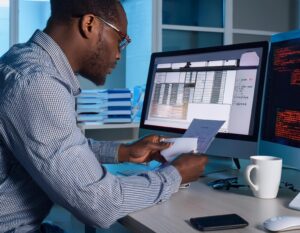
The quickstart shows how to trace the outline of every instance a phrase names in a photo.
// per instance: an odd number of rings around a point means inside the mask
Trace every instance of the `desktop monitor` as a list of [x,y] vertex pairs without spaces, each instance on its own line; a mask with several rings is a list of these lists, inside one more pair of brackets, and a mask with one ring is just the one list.
[[152,53],[141,119],[141,128],[167,132],[184,133],[193,119],[220,120],[225,121],[209,148],[206,154],[237,158],[249,158],[249,156],[257,153],[257,143],[263,87],[268,46],[268,42],[248,43],[179,51]]
[[292,31],[290,32],[282,33],[272,36],[271,41],[269,59],[266,80],[266,84],[264,102],[264,112],[262,120],[261,135],[261,139],[259,143],[259,153],[281,157],[282,157],[284,166],[295,168],[300,170],[300,31]]

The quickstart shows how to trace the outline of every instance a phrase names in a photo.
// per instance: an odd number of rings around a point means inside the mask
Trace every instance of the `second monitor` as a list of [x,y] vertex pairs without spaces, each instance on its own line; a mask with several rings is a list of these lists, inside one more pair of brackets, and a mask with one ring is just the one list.
[[153,53],[151,59],[141,121],[141,128],[178,133],[184,133],[193,119],[221,120],[225,121],[216,138],[210,147],[208,153],[214,155],[238,158],[247,158],[257,151],[256,143],[258,136],[263,87],[268,46],[268,42],[258,42],[180,51]]

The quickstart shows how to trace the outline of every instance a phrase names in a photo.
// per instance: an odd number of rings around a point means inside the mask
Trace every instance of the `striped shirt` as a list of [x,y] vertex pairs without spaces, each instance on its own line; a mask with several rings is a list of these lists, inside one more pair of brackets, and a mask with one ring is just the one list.
[[28,232],[39,227],[54,203],[61,205],[83,222],[92,226],[107,228],[118,219],[130,213],[168,199],[173,193],[177,192],[181,181],[179,173],[172,165],[154,172],[146,172],[140,175],[127,177],[113,176],[100,163],[116,163],[119,144],[115,142],[101,142],[86,138],[76,124],[75,98],[80,92],[79,82],[62,50],[48,35],[37,30],[27,43],[15,45],[5,54],[0,59],[0,232],[10,231],[14,229],[18,232]]

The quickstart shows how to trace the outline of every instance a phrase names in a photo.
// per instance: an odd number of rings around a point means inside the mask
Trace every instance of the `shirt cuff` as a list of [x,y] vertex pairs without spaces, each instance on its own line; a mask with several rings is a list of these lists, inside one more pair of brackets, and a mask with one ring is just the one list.
[[161,202],[168,200],[172,194],[178,192],[182,179],[182,178],[178,171],[174,166],[170,165],[169,166],[162,168],[157,171],[161,178],[164,184],[164,191],[161,196],[161,199],[158,201]]
[[122,143],[111,141],[97,141],[92,139],[88,139],[90,147],[96,156],[99,162],[102,163],[109,163],[109,164],[118,162],[118,151],[121,144]]
[[123,199],[123,203],[125,210],[124,214],[130,213],[153,205],[159,203],[163,202],[169,199],[172,195],[178,191],[182,179],[177,169],[173,166],[170,165],[166,167],[156,171],[150,171],[134,176],[123,177],[119,177],[122,193]]

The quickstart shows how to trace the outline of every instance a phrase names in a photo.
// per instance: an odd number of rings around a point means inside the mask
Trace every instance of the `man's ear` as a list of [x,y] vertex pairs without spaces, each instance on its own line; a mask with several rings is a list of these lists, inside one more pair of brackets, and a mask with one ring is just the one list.
[[[81,35],[85,38],[90,38],[95,32],[99,30],[99,25],[97,29],[97,20],[95,16],[91,14],[87,14],[82,17],[81,18],[79,22],[79,28]],[[100,27],[102,26],[101,24]]]

